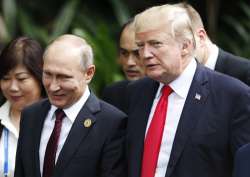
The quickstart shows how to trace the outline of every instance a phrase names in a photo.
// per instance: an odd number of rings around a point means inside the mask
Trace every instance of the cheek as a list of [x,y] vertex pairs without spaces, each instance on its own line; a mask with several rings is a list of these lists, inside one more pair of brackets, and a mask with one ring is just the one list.
[[122,67],[126,66],[127,64],[127,58],[123,56],[122,58],[121,56],[119,61],[121,62],[119,62]]
[[63,89],[64,91],[73,92],[75,93],[82,92],[83,89],[85,84],[84,85],[84,81],[79,81],[75,80],[75,81],[68,82],[63,84]]
[[7,98],[9,94],[8,93],[9,87],[10,89],[10,84],[7,82],[1,82],[1,91],[3,95],[3,96]]
[[43,86],[46,88],[48,88],[49,84],[50,84],[50,80],[48,79],[43,78],[42,81]]

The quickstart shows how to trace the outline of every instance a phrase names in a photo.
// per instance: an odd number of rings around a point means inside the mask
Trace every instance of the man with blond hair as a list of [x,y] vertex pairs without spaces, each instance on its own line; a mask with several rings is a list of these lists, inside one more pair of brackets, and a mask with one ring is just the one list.
[[194,35],[192,31],[191,22],[189,17],[183,8],[173,5],[164,5],[150,8],[139,14],[135,18],[135,36],[136,42],[139,48],[139,54],[143,61],[147,77],[134,82],[129,85],[127,98],[128,110],[127,141],[128,169],[129,177],[228,177],[232,176],[233,164],[233,158],[236,150],[242,145],[250,141],[250,88],[239,80],[213,71],[199,64],[194,58],[196,49]]
[[124,142],[126,119],[126,115],[112,106],[100,100],[89,90],[88,85],[90,83],[95,71],[95,66],[93,63],[93,54],[92,49],[88,43],[83,39],[74,35],[64,35],[59,37],[48,46],[44,54],[43,79],[43,83],[49,98],[28,107],[24,110],[21,117],[21,125],[17,151],[15,177],[117,177],[126,176],[124,157]]
[[229,75],[238,79],[250,86],[250,60],[237,56],[225,51],[212,42],[208,36],[203,24],[201,17],[197,11],[190,5],[186,3],[178,3],[176,5],[185,9],[189,17],[190,17],[192,29],[193,30],[196,42],[196,59],[198,59],[200,63],[201,63],[213,70]]

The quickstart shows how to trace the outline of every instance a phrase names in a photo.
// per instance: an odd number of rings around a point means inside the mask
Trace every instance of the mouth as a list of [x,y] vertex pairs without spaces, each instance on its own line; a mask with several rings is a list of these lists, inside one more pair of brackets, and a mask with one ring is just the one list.
[[159,65],[157,64],[147,64],[146,67],[148,69],[153,69]]
[[128,75],[130,77],[135,77],[139,75],[139,71],[135,70],[126,70],[125,73],[126,71],[126,75]]
[[23,97],[21,96],[10,96],[11,99],[16,102],[17,101],[18,101]]
[[60,100],[66,95],[62,94],[50,94],[50,98],[54,100]]

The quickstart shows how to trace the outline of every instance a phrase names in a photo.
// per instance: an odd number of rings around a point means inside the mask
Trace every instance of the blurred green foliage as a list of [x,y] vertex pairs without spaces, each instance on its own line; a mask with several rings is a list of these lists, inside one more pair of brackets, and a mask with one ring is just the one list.
[[[52,40],[61,34],[70,33],[79,35],[87,39],[94,49],[96,69],[96,73],[91,85],[92,90],[98,95],[100,94],[104,86],[116,81],[123,79],[123,75],[120,68],[117,63],[117,35],[122,24],[128,20],[131,16],[130,12],[123,0],[107,0],[110,6],[109,7],[94,3],[92,8],[90,2],[78,0],[58,0],[52,1],[46,0],[38,0],[34,1],[30,0],[0,0],[1,4],[0,17],[0,43],[5,44],[12,39],[18,36],[23,35],[31,37],[38,40],[44,47]],[[238,2],[241,10],[241,17],[237,16],[225,16],[223,20],[218,32],[218,44],[222,47],[236,54],[250,58],[250,6],[242,2]],[[100,10],[104,8],[106,9],[109,18]]]
[[219,42],[221,46],[235,54],[248,58],[250,58],[250,5],[242,1],[240,1],[237,8],[239,8],[241,13],[236,16],[228,15],[223,17],[223,24],[221,25],[221,29],[219,30],[218,41]]
[[44,47],[52,40],[58,36],[67,33],[75,34],[83,37],[90,43],[93,48],[94,52],[96,69],[96,73],[91,85],[92,90],[98,95],[100,94],[104,86],[116,81],[123,79],[123,75],[120,68],[117,63],[117,43],[115,40],[115,36],[123,23],[127,21],[130,16],[128,9],[120,0],[110,0],[110,3],[113,9],[114,18],[117,20],[113,22],[108,21],[99,14],[90,10],[84,3],[79,0],[68,0],[61,6],[57,14],[54,18],[47,18],[51,19],[45,23],[39,23],[39,20],[35,18],[34,12],[18,4],[17,0],[2,0],[2,12],[0,16],[3,20],[4,24],[0,25],[0,38],[3,44],[7,42],[19,35],[23,35],[31,37],[39,41]]

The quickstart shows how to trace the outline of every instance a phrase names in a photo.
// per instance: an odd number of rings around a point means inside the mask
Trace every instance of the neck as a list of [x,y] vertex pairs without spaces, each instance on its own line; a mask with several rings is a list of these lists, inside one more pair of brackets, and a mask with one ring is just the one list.
[[210,40],[208,42],[207,40],[207,44],[205,50],[204,54],[205,52],[204,59],[204,64],[206,64],[212,52],[212,50],[213,46],[212,48],[213,44]]
[[18,131],[19,130],[20,122],[21,111],[13,108],[11,108],[10,113],[10,119],[12,123],[15,127]]

